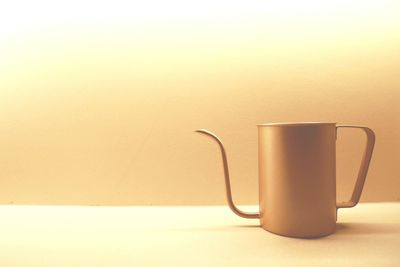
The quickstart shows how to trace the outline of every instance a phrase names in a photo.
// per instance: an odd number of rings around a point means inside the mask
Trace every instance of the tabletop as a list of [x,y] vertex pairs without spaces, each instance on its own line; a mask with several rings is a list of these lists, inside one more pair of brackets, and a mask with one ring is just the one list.
[[[215,266],[378,266],[400,266],[400,203],[363,203],[351,209],[340,209],[338,213],[337,231],[329,236],[316,239],[298,239],[279,236],[268,232],[259,227],[259,221],[240,218],[230,212],[227,206],[156,206],[130,206],[122,207],[100,206],[40,206],[0,205],[0,266],[10,267],[19,266],[75,266]],[[256,207],[249,206],[245,209]]]

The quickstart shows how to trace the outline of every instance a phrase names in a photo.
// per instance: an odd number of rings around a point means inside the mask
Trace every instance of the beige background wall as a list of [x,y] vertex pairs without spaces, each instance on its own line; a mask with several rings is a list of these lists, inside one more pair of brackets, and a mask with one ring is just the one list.
[[[235,200],[239,203],[257,203],[257,136],[255,125],[259,123],[287,121],[336,121],[340,123],[367,125],[376,131],[377,139],[376,148],[362,201],[400,201],[400,106],[400,3],[395,1],[278,1],[248,4],[227,2],[161,1],[134,4],[116,2],[104,4],[69,2],[65,4],[35,1],[34,5],[27,2],[23,5],[11,4],[1,11],[0,22],[0,203],[67,204],[161,204],[225,204],[222,170],[218,147],[208,139],[193,133],[196,128],[207,128],[219,134],[227,146]],[[338,197],[341,201],[350,196],[366,138],[356,130],[340,130],[338,144]]]

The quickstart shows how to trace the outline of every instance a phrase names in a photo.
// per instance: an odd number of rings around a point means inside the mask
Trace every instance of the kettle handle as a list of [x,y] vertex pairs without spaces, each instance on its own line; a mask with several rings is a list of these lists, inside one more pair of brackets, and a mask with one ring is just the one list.
[[343,125],[336,126],[336,130],[339,128],[357,128],[362,130],[366,133],[367,139],[366,148],[365,148],[363,157],[353,192],[350,200],[345,202],[337,203],[337,208],[349,208],[353,207],[357,205],[360,199],[363,188],[367,174],[373,151],[375,142],[375,134],[372,129],[363,126]]
[[198,129],[200,130],[196,130],[196,132],[207,135],[208,136],[214,139],[218,144],[220,148],[223,162],[224,173],[225,177],[226,195],[228,204],[231,210],[237,215],[244,218],[260,218],[260,214],[258,213],[253,213],[241,211],[241,210],[237,208],[233,202],[232,197],[229,172],[227,159],[226,152],[224,146],[222,142],[216,135],[209,131],[205,129]]

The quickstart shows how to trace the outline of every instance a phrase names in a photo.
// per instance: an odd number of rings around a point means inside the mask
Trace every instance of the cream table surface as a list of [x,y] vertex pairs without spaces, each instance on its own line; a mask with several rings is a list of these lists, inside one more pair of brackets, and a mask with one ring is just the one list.
[[[237,217],[224,206],[149,207],[134,206],[130,207],[43,206],[0,205],[0,267],[27,266],[69,266],[73,267],[84,266],[255,266],[400,266],[400,203],[359,204],[356,208],[339,210],[336,234],[327,237],[307,240],[283,237],[268,232],[258,227],[258,220],[248,220]],[[248,209],[257,207],[242,207]]]

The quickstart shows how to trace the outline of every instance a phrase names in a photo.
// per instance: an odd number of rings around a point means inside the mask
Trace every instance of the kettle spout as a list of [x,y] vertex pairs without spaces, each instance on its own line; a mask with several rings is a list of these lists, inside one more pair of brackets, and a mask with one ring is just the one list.
[[223,164],[225,180],[226,192],[226,196],[230,209],[236,214],[241,217],[248,218],[260,218],[260,214],[258,213],[254,213],[244,212],[237,208],[235,204],[233,202],[231,190],[230,181],[229,171],[226,153],[224,146],[221,140],[213,133],[205,129],[199,129],[194,132],[197,132],[208,136],[215,140],[218,144],[220,148]]

